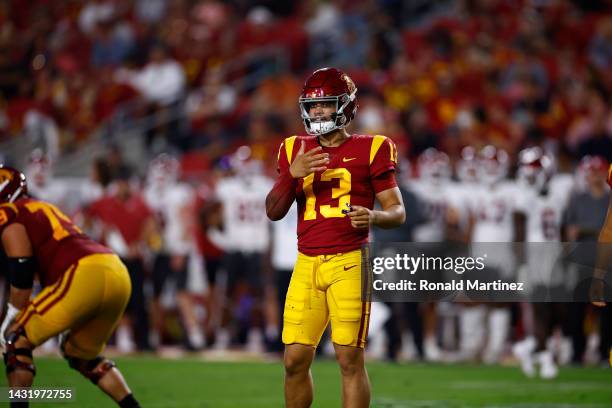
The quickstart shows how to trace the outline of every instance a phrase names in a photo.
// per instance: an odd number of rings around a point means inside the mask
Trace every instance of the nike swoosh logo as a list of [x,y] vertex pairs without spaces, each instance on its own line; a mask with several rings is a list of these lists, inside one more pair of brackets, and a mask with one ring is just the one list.
[[358,265],[353,265],[348,267],[346,266],[344,266],[344,270],[346,271]]
[[344,157],[343,160],[343,162],[347,162],[357,159],[355,158],[348,158]]

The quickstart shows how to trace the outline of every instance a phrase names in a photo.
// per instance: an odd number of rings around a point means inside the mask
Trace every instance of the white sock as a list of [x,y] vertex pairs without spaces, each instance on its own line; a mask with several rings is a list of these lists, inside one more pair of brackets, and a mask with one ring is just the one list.
[[479,305],[480,306],[463,307],[460,312],[460,351],[461,359],[467,360],[475,358],[483,343],[484,339],[484,320],[486,312],[485,306]]
[[507,309],[501,309],[497,308],[489,310],[488,321],[488,329],[489,329],[487,346],[483,357],[486,364],[491,364],[496,363],[500,360],[508,334],[510,325],[510,311]]

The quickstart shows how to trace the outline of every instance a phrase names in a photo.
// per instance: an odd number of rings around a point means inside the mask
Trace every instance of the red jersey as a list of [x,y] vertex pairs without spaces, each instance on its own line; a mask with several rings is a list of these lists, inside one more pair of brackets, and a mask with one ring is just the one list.
[[101,198],[90,205],[87,210],[87,214],[102,221],[106,225],[116,228],[120,233],[126,244],[131,245],[139,243],[142,239],[142,234],[144,226],[147,220],[154,215],[140,194],[132,194],[128,199],[124,201],[115,196],[108,196]]
[[[396,186],[394,174],[397,163],[397,151],[393,142],[385,136],[353,135],[338,147],[323,147],[322,152],[329,154],[330,161],[325,171],[311,174],[299,180],[296,189],[296,198],[298,205],[298,223],[297,230],[299,251],[309,256],[347,252],[358,248],[368,240],[368,230],[351,227],[350,218],[341,210],[347,210],[351,204],[373,209],[375,194]],[[290,164],[297,154],[303,140],[306,152],[320,145],[316,136],[294,136],[284,140],[279,149],[278,164],[279,173],[288,172]]]
[[102,253],[113,253],[109,249],[88,237],[64,214],[56,207],[49,203],[29,198],[22,198],[12,203],[6,203],[0,204],[0,235],[6,227],[14,223],[22,224],[25,228],[31,243],[34,255],[37,259],[39,280],[44,287],[56,282],[71,265],[87,255]]

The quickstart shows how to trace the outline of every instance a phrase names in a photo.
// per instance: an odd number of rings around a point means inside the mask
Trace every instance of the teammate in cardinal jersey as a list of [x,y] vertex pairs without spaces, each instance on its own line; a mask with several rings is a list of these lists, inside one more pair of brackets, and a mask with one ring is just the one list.
[[[124,264],[109,249],[90,239],[53,204],[29,198],[25,176],[15,169],[0,165],[0,228],[1,248],[8,258],[8,279],[10,290],[5,318],[0,328],[0,341],[5,347],[4,358],[9,387],[31,387],[36,372],[31,351],[49,338],[63,333],[61,351],[69,365],[97,385],[122,407],[139,407],[114,363],[101,355],[107,341],[117,325],[127,304],[131,289],[130,279]],[[44,289],[30,301],[35,275]],[[26,407],[27,403],[14,403]]]
[[[282,219],[295,199],[298,205],[298,257],[286,297],[282,338],[285,345],[285,398],[287,407],[308,407],[312,402],[313,394],[310,366],[323,331],[331,319],[331,334],[342,378],[342,398],[344,407],[368,407],[370,399],[370,386],[364,362],[364,349],[367,337],[370,308],[368,292],[370,277],[367,250],[361,248],[367,242],[370,225],[393,229],[405,221],[404,205],[395,178],[397,151],[393,142],[384,136],[350,135],[345,128],[355,116],[357,88],[348,75],[335,68],[324,68],[314,72],[306,81],[298,103],[308,136],[290,136],[280,146],[278,157],[278,179],[266,199],[266,209],[270,220]],[[382,210],[372,210],[376,199]],[[367,289],[362,299],[362,287]]]

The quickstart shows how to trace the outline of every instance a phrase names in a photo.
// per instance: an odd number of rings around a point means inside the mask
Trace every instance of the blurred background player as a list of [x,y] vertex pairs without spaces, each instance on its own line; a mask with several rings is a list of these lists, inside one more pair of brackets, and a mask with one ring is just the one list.
[[[128,272],[117,256],[108,249],[87,237],[55,205],[29,198],[25,176],[15,169],[0,165],[0,234],[3,251],[8,258],[10,290],[5,316],[0,329],[0,340],[5,349],[4,358],[9,387],[31,387],[36,373],[32,351],[49,338],[62,334],[61,352],[71,367],[90,380],[122,407],[140,407],[114,362],[100,355],[120,319],[129,299],[131,287]],[[30,299],[36,274],[44,290],[34,298]],[[28,402],[11,402],[11,407],[28,407]]]
[[42,149],[35,149],[29,155],[27,164],[25,168],[25,172],[26,176],[30,182],[28,187],[31,194],[38,199],[54,203],[63,209],[63,207],[60,203],[65,200],[65,193],[61,187],[53,181],[53,170],[51,161],[47,154]]
[[[379,355],[373,354],[368,348],[368,354],[375,358],[384,358],[396,362],[413,359],[418,360],[425,360],[427,356],[424,346],[424,316],[426,305],[413,302],[386,302],[390,314],[384,325],[384,340],[386,344],[386,353]],[[405,208],[406,213],[410,215],[400,227],[392,229],[377,229],[373,231],[374,240],[378,242],[413,242],[413,234],[416,227],[429,220],[424,213],[425,209],[415,193],[409,188],[412,181],[409,176],[410,170],[409,164],[400,168],[399,176],[401,181],[398,185]],[[435,308],[427,308],[427,311],[437,312]],[[434,323],[437,319],[431,319]],[[374,337],[373,342],[377,341]],[[435,331],[431,332],[435,335]]]
[[282,342],[282,319],[284,308],[285,298],[289,285],[293,268],[297,259],[297,254],[295,250],[297,246],[296,228],[298,216],[297,205],[294,203],[287,213],[285,217],[271,225],[272,232],[271,241],[271,263],[274,273],[274,284],[276,289],[275,298],[276,313],[274,317],[277,331],[273,337],[272,328],[268,323],[269,330],[265,337],[273,342],[272,347],[274,351],[282,351],[283,347]]
[[157,215],[157,223],[160,227],[161,241],[155,251],[152,271],[153,289],[153,305],[151,313],[154,330],[154,344],[160,346],[163,332],[164,312],[161,302],[162,292],[168,279],[174,282],[176,293],[176,303],[179,311],[180,321],[185,333],[184,342],[188,349],[197,350],[204,346],[204,337],[195,312],[194,306],[188,286],[190,261],[196,249],[195,236],[195,193],[189,184],[179,182],[180,164],[175,158],[166,154],[161,154],[151,161],[149,166],[144,193],[145,202]]
[[[564,305],[559,303],[546,302],[549,290],[563,290],[567,277],[559,260],[562,251],[561,242],[562,222],[572,184],[571,177],[560,175],[555,176],[555,165],[552,157],[537,146],[522,150],[519,154],[517,176],[518,211],[516,242],[526,241],[524,265],[525,281],[533,285],[534,295],[539,301],[524,305],[522,311],[530,315],[523,320],[528,323],[529,317],[533,316],[529,331],[532,335],[513,345],[513,351],[520,361],[522,370],[529,377],[536,375],[535,362],[540,367],[539,374],[544,379],[554,378],[558,371],[553,355],[552,344],[554,329],[563,325],[566,313]],[[568,339],[562,336],[560,345],[566,355],[570,347]]]
[[270,243],[270,233],[269,222],[265,215],[265,197],[273,182],[262,171],[262,163],[253,157],[250,147],[244,146],[238,148],[234,154],[229,157],[230,175],[217,182],[215,194],[222,206],[223,216],[223,231],[215,238],[225,253],[224,264],[227,275],[227,288],[231,325],[230,341],[241,345],[248,344],[250,349],[261,351],[264,345],[264,333],[265,327],[263,301],[264,283],[270,272],[268,268],[264,268]]
[[[419,205],[425,221],[416,226],[413,233],[415,242],[439,243],[447,240],[447,218],[453,193],[451,180],[452,170],[448,155],[434,148],[427,148],[419,157],[417,161],[417,169],[419,177],[410,183],[410,187],[418,199]],[[436,306],[433,302],[423,306],[425,325],[424,353],[427,360],[437,361],[442,357],[437,338],[437,332],[438,324]]]
[[[578,169],[579,173],[584,179],[585,190],[573,192],[570,197],[564,219],[565,234],[569,242],[586,243],[593,243],[597,241],[600,229],[605,220],[609,201],[608,197],[609,191],[606,184],[608,167],[608,162],[601,156],[586,156],[580,161]],[[576,301],[568,304],[568,312],[567,316],[568,328],[572,341],[572,363],[578,365],[583,363],[587,349],[587,337],[585,333],[584,321],[587,311],[587,303]],[[577,283],[592,276],[592,269],[581,265],[574,265],[576,276],[572,282]]]
[[196,233],[196,239],[199,251],[203,258],[208,285],[204,300],[204,304],[206,312],[204,327],[207,345],[213,345],[216,341],[216,336],[221,327],[224,307],[225,294],[222,290],[223,284],[219,286],[224,254],[222,248],[214,242],[211,236],[220,234],[223,229],[223,211],[222,204],[212,196],[211,188],[202,188],[198,196],[198,227]]
[[125,169],[117,175],[103,196],[89,205],[85,211],[87,222],[99,234],[96,238],[103,242],[119,255],[127,267],[132,283],[132,292],[127,309],[127,314],[124,316],[117,332],[117,345],[120,350],[126,352],[134,351],[136,347],[140,350],[147,350],[151,348],[149,340],[149,316],[145,288],[146,269],[145,262],[149,247],[158,245],[158,229],[153,211],[149,208],[137,186],[133,181],[131,171]]
[[[507,179],[510,163],[509,155],[502,149],[488,145],[479,150],[475,159],[478,171],[478,179],[480,183],[473,191],[469,199],[470,212],[472,219],[471,234],[472,250],[476,257],[487,252],[487,243],[508,243],[513,241],[514,228],[515,194]],[[488,307],[482,304],[475,303],[462,305],[460,317],[460,344],[459,359],[464,360],[472,360],[479,357],[488,364],[498,362],[502,355],[508,337],[510,325],[510,312],[508,306],[501,304],[492,304]],[[514,259],[510,246],[496,246],[494,254],[489,254],[486,265],[490,274],[494,274],[503,279],[514,272]],[[477,243],[484,243],[480,247]],[[489,246],[489,253],[493,248]]]

